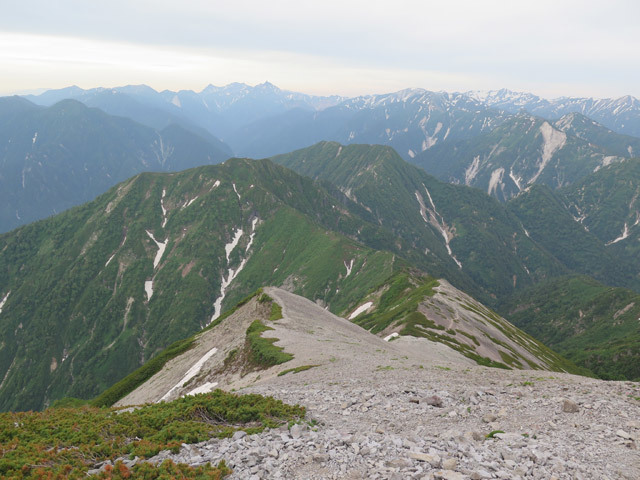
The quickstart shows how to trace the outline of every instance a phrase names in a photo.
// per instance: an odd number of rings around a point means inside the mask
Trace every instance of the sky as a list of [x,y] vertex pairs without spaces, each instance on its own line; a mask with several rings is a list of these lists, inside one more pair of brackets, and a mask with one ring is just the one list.
[[450,91],[484,90],[504,88],[531,92],[551,99],[560,96],[618,97],[629,94],[640,98],[640,3],[635,0],[531,0],[401,0],[389,1],[367,0],[233,0],[106,0],[3,0],[0,19],[0,94],[4,95],[77,85],[83,88],[146,84],[158,90],[201,90],[209,84],[220,86],[239,81],[252,85],[268,81],[284,89],[319,95],[338,94],[348,96],[390,92],[412,87]]

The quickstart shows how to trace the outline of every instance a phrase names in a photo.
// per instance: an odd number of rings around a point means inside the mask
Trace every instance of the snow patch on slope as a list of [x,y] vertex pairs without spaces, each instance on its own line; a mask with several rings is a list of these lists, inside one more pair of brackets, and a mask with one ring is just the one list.
[[348,318],[349,320],[353,320],[354,319],[359,315],[369,309],[373,304],[373,302],[369,301],[355,309]]
[[0,300],[0,313],[2,313],[2,310],[11,292],[12,291],[9,291],[2,300],[1,302]]
[[147,299],[150,300],[153,294],[153,281],[151,280],[147,281],[145,281],[144,288],[145,286],[145,291],[147,295]]
[[610,245],[617,243],[620,241],[624,240],[629,237],[630,233],[629,231],[628,224],[625,222],[622,234],[618,237],[610,242],[606,243],[607,246]]
[[515,176],[512,169],[510,169],[509,176],[511,179],[516,185],[519,191],[523,190],[520,184],[521,178]]
[[[209,324],[219,317],[221,313],[221,306],[226,294],[226,290],[232,282],[244,268],[247,262],[248,258],[244,258],[236,269],[228,267],[227,275],[225,279],[224,273],[221,277],[220,295],[214,303],[214,312],[209,322]],[[243,230],[238,227],[231,242],[225,245],[226,260],[227,266],[229,266],[230,255],[236,247],[243,234]],[[252,245],[256,226],[259,220],[257,217],[252,220],[252,230],[245,252],[247,252]]]
[[113,253],[110,257],[105,264],[105,267],[107,267],[114,257],[115,257],[116,253]]
[[[444,239],[446,249],[450,257],[453,259],[460,269],[462,268],[461,262],[454,256],[449,242],[454,236],[444,221],[443,217],[438,213],[432,198],[427,188],[423,185],[431,206],[431,210],[427,208],[423,199],[419,192],[417,190],[415,193],[416,198],[420,206],[420,213],[424,221],[428,224],[440,231]],[[427,212],[429,215],[427,218]]]
[[162,224],[162,228],[165,228],[167,221],[167,211],[164,205],[164,199],[166,194],[166,190],[164,189],[163,188],[160,204],[162,212],[163,218]]
[[146,230],[146,232],[151,239],[157,244],[158,250],[154,259],[154,269],[157,268],[157,267],[160,262],[165,251],[166,247],[168,243],[168,238],[163,242],[159,242],[154,238],[153,234]]
[[226,259],[226,260],[228,264],[229,260],[230,255],[237,245],[243,233],[243,230],[238,228],[235,233],[233,238],[231,242],[225,245]]
[[343,262],[347,272],[346,273],[345,278],[349,276],[351,274],[354,262],[354,259],[351,259],[349,264],[348,265],[346,261]]
[[212,391],[218,384],[218,382],[207,382],[195,388],[186,394],[185,396],[190,396],[203,393],[208,393]]
[[176,390],[181,387],[199,373],[203,365],[216,353],[218,349],[214,347],[202,356],[186,373],[181,380],[164,395],[158,402],[166,401],[170,398],[171,394]]

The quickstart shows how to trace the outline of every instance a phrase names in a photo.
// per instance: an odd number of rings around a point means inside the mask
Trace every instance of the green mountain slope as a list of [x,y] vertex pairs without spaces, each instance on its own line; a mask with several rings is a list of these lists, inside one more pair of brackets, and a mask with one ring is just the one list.
[[334,231],[355,234],[359,231],[381,231],[374,225],[366,225],[314,182],[265,160],[257,162],[236,159],[219,166],[204,167],[174,174],[143,174],[119,185],[89,204],[0,236],[0,300],[4,300],[0,314],[0,410],[39,408],[62,396],[91,397],[116,381],[172,342],[196,332],[231,305],[261,285],[283,285],[337,310],[343,309],[391,274],[395,260],[392,254],[372,250]]
[[568,188],[562,190],[568,209],[579,222],[602,242],[610,253],[632,265],[636,272],[640,272],[640,159],[635,158],[618,164],[609,165]]
[[65,100],[47,108],[38,107],[19,97],[0,98],[0,232],[49,216],[92,199],[117,183],[143,171],[175,171],[206,164],[219,163],[230,156],[208,140],[177,126],[170,126],[159,132],[124,118],[111,116],[72,100]]
[[554,122],[554,126],[558,129],[566,133],[577,137],[606,149],[610,154],[622,157],[637,157],[640,153],[640,138],[616,133],[591,119],[579,113],[570,113],[562,117],[558,120]]
[[[624,159],[594,143],[595,139],[584,139],[565,132],[543,119],[524,114],[519,114],[488,133],[470,139],[440,144],[416,156],[412,161],[430,173],[445,181],[477,187],[504,202],[532,184],[543,184],[555,189],[577,181],[603,166]],[[598,131],[597,139],[603,141],[602,132]],[[612,137],[621,137],[611,132]]]
[[587,370],[576,366],[517,328],[494,312],[464,293],[450,285],[446,280],[437,280],[416,272],[402,271],[389,279],[375,291],[371,293],[361,301],[362,305],[353,311],[349,317],[356,323],[373,332],[392,340],[407,335],[441,343],[482,365],[504,368],[518,368],[563,371],[580,374],[590,374]]
[[515,289],[547,277],[566,273],[566,268],[527,236],[519,220],[494,199],[475,189],[440,182],[420,169],[403,161],[391,147],[362,145],[343,146],[332,142],[322,142],[312,147],[275,157],[274,161],[306,175],[333,183],[348,197],[366,209],[377,223],[392,231],[398,238],[398,253],[415,265],[436,277],[445,277],[455,285],[486,301],[507,296]]
[[636,269],[623,257],[608,249],[603,241],[574,218],[566,206],[561,192],[555,193],[545,186],[534,185],[508,202],[507,206],[522,222],[531,238],[557,258],[572,271],[589,275],[607,284],[640,289],[640,280]]
[[590,369],[602,378],[611,379],[640,379],[640,295],[625,289],[605,286],[588,277],[574,276],[551,280],[518,293],[503,309],[513,323],[571,360]]

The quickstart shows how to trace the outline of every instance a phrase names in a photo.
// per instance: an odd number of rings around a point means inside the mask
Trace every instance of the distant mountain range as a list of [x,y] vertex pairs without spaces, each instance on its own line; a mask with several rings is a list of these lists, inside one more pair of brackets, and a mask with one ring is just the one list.
[[534,115],[554,120],[571,113],[579,113],[592,119],[619,133],[637,137],[640,137],[640,101],[636,98],[628,95],[615,99],[600,99],[580,97],[562,97],[551,100],[545,99],[530,93],[509,91],[507,88],[493,91],[472,91],[465,93],[470,97],[489,107],[513,113],[524,110]]
[[111,116],[96,108],[90,108],[74,100],[63,100],[45,109],[19,97],[0,97],[0,232],[58,213],[92,199],[117,183],[143,171],[175,171],[206,164],[219,163],[230,156],[230,150],[222,144],[214,142],[174,124],[158,130],[140,124],[126,118]]
[[510,198],[531,183],[542,183],[554,188],[570,184],[603,165],[638,155],[640,148],[640,101],[629,96],[616,99],[566,98],[547,100],[531,94],[506,90],[458,93],[434,92],[422,89],[408,89],[393,93],[350,98],[313,96],[281,90],[268,82],[254,87],[237,83],[221,87],[209,86],[201,91],[158,92],[146,86],[130,86],[107,89],[82,90],[77,87],[49,91],[37,96],[27,96],[31,101],[44,105],[50,105],[62,99],[71,98],[101,109],[110,114],[125,116],[159,130],[174,123],[214,142],[223,139],[235,155],[262,158],[303,148],[321,141],[336,141],[342,144],[380,144],[392,146],[402,157],[444,180],[476,186],[503,200]]
[[640,151],[640,139],[617,134],[579,114],[569,114],[554,123],[525,113],[520,113],[489,132],[466,140],[442,143],[420,154],[413,161],[442,180],[481,188],[502,201],[506,201],[533,184],[542,184],[554,189],[569,185],[612,163],[621,162]]

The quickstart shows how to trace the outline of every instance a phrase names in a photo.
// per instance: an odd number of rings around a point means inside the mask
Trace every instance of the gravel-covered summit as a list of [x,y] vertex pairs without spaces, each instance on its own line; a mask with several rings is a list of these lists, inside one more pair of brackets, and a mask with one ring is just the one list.
[[[259,393],[307,406],[307,423],[247,436],[241,431],[231,439],[213,440],[195,445],[184,445],[178,455],[163,451],[151,461],[161,461],[167,458],[195,465],[224,459],[234,471],[231,478],[246,479],[404,478],[445,479],[640,479],[640,384],[632,382],[609,382],[571,375],[540,371],[511,371],[469,365],[454,357],[447,363],[444,351],[424,352],[430,346],[404,337],[389,343],[353,342],[350,355],[348,338],[341,342],[321,335],[315,345],[308,339],[293,348],[294,330],[311,328],[300,319],[294,328],[284,329],[304,305],[294,305],[286,292],[270,290],[270,294],[283,306],[285,317],[273,333],[288,350],[301,357],[305,351],[309,359],[321,349],[331,359],[319,366],[301,372],[269,377],[240,389],[239,393]],[[337,336],[344,332],[334,327]],[[415,347],[422,355],[412,353]]]

